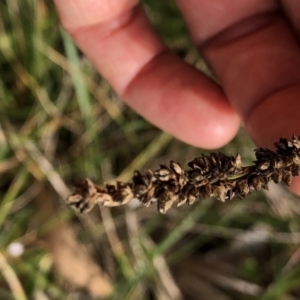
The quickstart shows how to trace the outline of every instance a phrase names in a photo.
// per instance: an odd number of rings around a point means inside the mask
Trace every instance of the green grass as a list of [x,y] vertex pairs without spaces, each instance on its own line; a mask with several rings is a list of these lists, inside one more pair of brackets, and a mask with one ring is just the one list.
[[[223,204],[210,200],[200,202],[191,206],[171,209],[165,216],[159,215],[154,207],[123,208],[94,210],[90,215],[78,216],[65,203],[72,177],[89,177],[98,182],[118,177],[128,181],[133,170],[152,168],[171,159],[185,164],[203,151],[185,144],[160,131],[128,108],[114,93],[107,83],[81,54],[68,36],[60,27],[52,4],[47,1],[27,0],[19,1],[15,0],[0,3],[0,172],[0,299],[93,299],[105,294],[108,299],[299,299],[299,264],[300,256],[299,211],[296,199],[284,190],[281,195],[256,193],[243,200],[236,200]],[[178,53],[193,54],[192,63],[204,66],[187,36],[183,21],[173,2],[146,0],[145,7],[155,26],[171,48]],[[251,163],[253,144],[242,128],[236,138],[221,150],[232,154],[240,152],[247,162]],[[24,246],[24,254],[13,257],[10,247],[16,243]]]

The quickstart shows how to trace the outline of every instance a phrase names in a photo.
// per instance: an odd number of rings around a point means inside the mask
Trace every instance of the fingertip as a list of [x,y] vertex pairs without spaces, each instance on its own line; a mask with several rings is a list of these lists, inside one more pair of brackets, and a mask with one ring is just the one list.
[[147,67],[142,70],[134,80],[130,83],[122,97],[129,105],[148,120],[177,138],[187,143],[198,147],[210,149],[218,148],[229,142],[234,136],[238,130],[240,121],[238,116],[226,99],[225,95],[219,86],[200,72],[179,59],[170,53],[166,52],[155,58]]
[[229,111],[225,112],[227,113],[216,111],[210,117],[197,121],[199,122],[194,122],[194,125],[188,123],[186,127],[186,131],[183,130],[172,132],[174,136],[183,141],[194,146],[207,149],[216,149],[222,147],[233,139],[239,129],[240,125],[240,119],[234,112],[230,113]]

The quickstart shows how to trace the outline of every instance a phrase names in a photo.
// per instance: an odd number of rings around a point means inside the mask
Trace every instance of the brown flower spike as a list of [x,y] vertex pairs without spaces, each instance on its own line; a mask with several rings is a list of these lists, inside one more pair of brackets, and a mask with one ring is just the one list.
[[230,200],[235,197],[243,198],[253,191],[258,191],[262,189],[268,189],[268,184],[271,180],[277,183],[283,182],[286,186],[290,185],[292,177],[299,175],[300,171],[300,138],[294,135],[291,140],[280,138],[279,142],[275,142],[276,151],[263,148],[254,149],[256,158],[252,166],[242,166],[241,157],[238,153],[236,156],[228,156],[219,152],[201,156],[188,163],[189,170],[184,170],[179,163],[171,161],[169,166],[161,165],[159,169],[154,171],[149,170],[144,172],[135,171],[131,183],[117,181],[115,185],[107,184],[103,187],[96,185],[89,179],[75,182],[75,193],[68,197],[67,202],[82,212],[88,212],[98,203],[108,207],[123,206],[135,197],[148,207],[151,203],[156,202],[159,213],[164,213],[175,203],[179,206],[186,203],[190,205],[198,199],[213,197],[223,202]]

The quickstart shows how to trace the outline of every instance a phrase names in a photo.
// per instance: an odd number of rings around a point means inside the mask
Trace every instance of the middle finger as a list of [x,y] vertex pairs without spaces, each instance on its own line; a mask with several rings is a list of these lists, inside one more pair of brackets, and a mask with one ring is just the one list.
[[295,72],[295,67],[300,65],[299,52],[296,41],[280,11],[277,2],[272,0],[261,1],[257,0],[215,0],[211,1],[201,0],[177,0],[185,18],[194,41],[206,58],[220,81],[229,100],[245,121],[253,109],[269,95],[276,91],[300,82],[300,72]]

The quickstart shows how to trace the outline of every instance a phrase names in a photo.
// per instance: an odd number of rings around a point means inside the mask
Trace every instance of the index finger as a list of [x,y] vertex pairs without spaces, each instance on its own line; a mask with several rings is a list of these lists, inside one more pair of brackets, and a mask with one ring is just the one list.
[[148,120],[184,141],[199,146],[210,148],[218,147],[230,140],[236,132],[239,125],[239,119],[226,100],[222,90],[200,72],[183,62],[169,51],[154,31],[142,9],[137,4],[136,0],[115,0],[111,1],[79,0],[55,0],[63,26],[68,30],[85,54],[128,104]]

